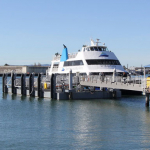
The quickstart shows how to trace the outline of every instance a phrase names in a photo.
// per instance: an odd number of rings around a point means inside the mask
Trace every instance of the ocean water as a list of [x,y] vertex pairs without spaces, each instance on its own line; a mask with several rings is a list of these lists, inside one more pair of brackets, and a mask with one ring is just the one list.
[[60,101],[56,100],[33,98],[23,96],[19,95],[5,94],[2,93],[2,88],[1,77],[0,79],[0,150],[39,150],[60,149],[69,150],[75,149],[79,150],[90,149],[112,150],[135,149],[141,149],[146,150],[150,149],[150,109],[145,107],[145,96],[124,96],[119,99],[83,100],[62,100]]

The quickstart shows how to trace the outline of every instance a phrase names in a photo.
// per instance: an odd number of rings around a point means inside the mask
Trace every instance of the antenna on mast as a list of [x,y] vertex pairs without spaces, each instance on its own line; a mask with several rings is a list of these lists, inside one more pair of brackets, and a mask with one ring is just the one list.
[[100,43],[102,43],[98,41],[101,39],[97,39],[96,43],[95,41],[96,45],[97,47],[99,42]]

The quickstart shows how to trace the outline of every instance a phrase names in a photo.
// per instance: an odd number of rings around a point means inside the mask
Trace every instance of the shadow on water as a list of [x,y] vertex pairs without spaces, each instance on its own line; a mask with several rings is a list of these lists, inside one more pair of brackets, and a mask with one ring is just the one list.
[[28,97],[28,99],[31,103],[32,102],[35,100],[35,97]]
[[12,94],[11,97],[12,100],[16,100],[17,98],[17,94]]
[[146,107],[145,110],[149,113],[150,112],[150,108],[148,107]]
[[44,99],[45,98],[37,98],[37,100],[39,103],[43,103]]
[[5,101],[7,98],[8,93],[7,95],[7,93],[3,93],[2,99],[3,98]]
[[[87,100],[83,99],[79,100],[53,100],[48,98],[44,98],[32,97],[19,95],[15,94],[10,94],[4,93],[3,92],[2,97],[5,100],[9,99],[10,100],[19,100],[23,101],[27,100],[31,102],[36,101],[40,102],[38,103],[43,103],[43,101],[50,101],[50,105],[64,104],[68,103],[66,104],[76,103],[84,105],[89,104],[96,105],[100,107],[103,106],[110,107],[115,106],[124,108],[122,107],[142,107],[140,108],[144,107],[145,103],[145,96],[123,96],[122,98],[112,99],[101,99]],[[144,109],[148,112],[150,111],[148,107],[147,107]]]
[[26,96],[25,95],[21,95],[20,97],[22,101],[26,100]]

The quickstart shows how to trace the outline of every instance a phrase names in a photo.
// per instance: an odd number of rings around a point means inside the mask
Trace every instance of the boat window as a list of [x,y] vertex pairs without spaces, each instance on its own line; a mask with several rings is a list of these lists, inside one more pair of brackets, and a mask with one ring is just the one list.
[[80,64],[78,65],[83,65],[83,61],[79,61]]
[[115,61],[112,61],[112,65],[115,65]]
[[59,62],[55,62],[54,61],[53,68],[58,68],[59,64]]
[[67,65],[69,64],[67,60],[65,63],[64,61],[64,66],[69,66]]
[[98,47],[98,50],[101,51],[102,51],[101,47]]
[[86,60],[87,64],[90,65],[121,65],[119,61],[117,60],[108,60],[110,59],[106,60],[98,59],[99,60],[95,59],[90,59],[92,60]]
[[119,65],[119,63],[120,62],[116,61],[117,65]]
[[74,61],[69,63],[71,64],[68,66],[75,66],[75,62]]
[[104,51],[109,50],[105,47],[88,47],[90,48],[86,48],[86,50],[93,51]]
[[90,50],[93,51],[94,51],[94,47],[90,47]]
[[94,47],[94,50],[97,51],[98,51],[97,47]]
[[72,66],[76,66],[80,65],[80,62],[78,61],[72,61]]
[[84,65],[82,60],[77,60],[75,61],[68,61],[64,62],[64,66],[75,66]]
[[72,62],[69,61],[68,64],[68,66],[72,66]]

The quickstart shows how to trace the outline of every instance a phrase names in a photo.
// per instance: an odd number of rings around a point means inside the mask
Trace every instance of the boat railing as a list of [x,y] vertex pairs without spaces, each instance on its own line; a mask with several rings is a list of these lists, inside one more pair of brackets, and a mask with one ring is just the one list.
[[[77,53],[69,53],[68,55],[68,59],[73,58],[75,58],[77,55]],[[55,56],[57,55],[53,56],[53,59],[51,59],[55,61],[60,60],[61,56],[62,55],[59,55]]]
[[72,53],[70,54],[69,52],[68,56],[69,60],[71,58],[75,58],[77,55],[77,53]]
[[131,76],[133,77],[129,76],[125,77],[119,76],[110,76],[94,75],[90,75],[88,76],[79,76],[79,81],[90,82],[97,82],[99,81],[108,83],[112,83],[116,82],[117,83],[132,84],[135,85],[133,84],[138,84],[142,87],[144,88],[146,86],[143,84],[147,82],[143,80],[145,79],[141,76]]
[[55,56],[57,55],[53,56],[53,59],[51,60],[56,60],[54,61],[60,60],[61,56],[62,55],[59,55]]

